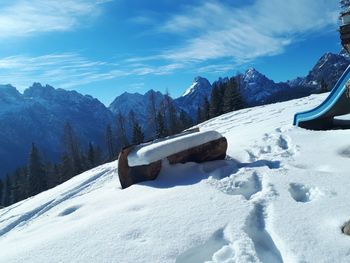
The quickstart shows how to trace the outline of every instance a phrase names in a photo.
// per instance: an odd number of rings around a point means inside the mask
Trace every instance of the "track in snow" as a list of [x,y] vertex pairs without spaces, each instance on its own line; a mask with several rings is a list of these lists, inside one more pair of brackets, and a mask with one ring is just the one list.
[[272,238],[266,229],[266,225],[265,221],[266,219],[265,210],[266,208],[264,203],[256,203],[246,222],[246,232],[253,242],[257,255],[262,262],[271,263],[279,263],[283,261],[281,254],[279,250],[275,244]]

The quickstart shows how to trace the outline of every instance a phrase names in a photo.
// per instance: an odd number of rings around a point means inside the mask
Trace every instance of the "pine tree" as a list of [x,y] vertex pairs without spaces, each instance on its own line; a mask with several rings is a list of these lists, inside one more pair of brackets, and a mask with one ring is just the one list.
[[76,175],[82,172],[84,168],[83,161],[83,157],[81,153],[79,142],[78,138],[74,132],[72,127],[69,122],[66,122],[64,129],[64,154],[66,158],[70,159],[72,168],[73,168],[73,175]]
[[192,126],[193,124],[191,119],[183,110],[180,112],[179,121],[179,131],[182,131]]
[[234,95],[235,89],[235,87],[229,83],[228,83],[225,88],[225,91],[223,99],[223,113],[227,113],[233,111],[234,107],[234,99],[235,93]]
[[121,149],[129,144],[128,139],[126,133],[126,122],[124,116],[119,112],[117,115],[117,128],[118,140],[120,147]]
[[102,152],[103,152],[99,146],[96,146],[95,149],[95,160],[97,165],[99,165],[103,163],[103,159],[102,155],[103,156]]
[[11,176],[12,180],[12,198],[11,203],[15,203],[23,199],[22,195],[21,197],[22,192],[21,179],[20,169],[16,169],[15,173]]
[[157,127],[156,134],[157,138],[163,138],[167,136],[167,133],[165,125],[163,113],[162,115],[161,111],[158,111],[156,121],[157,119]]
[[209,117],[212,118],[218,116],[220,113],[220,108],[221,104],[220,99],[220,89],[218,85],[214,85],[213,89],[212,90],[210,103],[209,112]]
[[3,202],[4,206],[8,206],[12,203],[10,201],[12,197],[11,196],[11,182],[10,177],[11,176],[7,175],[5,181],[5,186]]
[[58,183],[61,183],[66,181],[73,177],[75,175],[74,172],[73,162],[69,155],[67,153],[63,153],[61,157],[61,161],[59,165],[59,172],[58,179]]
[[0,207],[3,206],[3,195],[4,185],[2,179],[0,179]]
[[116,154],[115,153],[115,149],[113,139],[113,137],[111,125],[107,125],[106,132],[106,142],[108,158],[108,161],[110,161],[114,159]]
[[202,122],[202,108],[199,106],[197,106],[197,119],[196,117],[197,123],[196,121],[197,124]]
[[146,132],[150,138],[154,138],[156,136],[157,124],[157,115],[156,100],[155,93],[152,89],[150,92],[148,105],[147,110],[147,132]]
[[46,166],[47,180],[48,184],[48,188],[50,188],[54,187],[60,183],[60,173],[59,166],[58,164],[50,163],[50,162],[45,165]]
[[138,122],[134,113],[132,109],[129,113],[129,120],[131,128],[132,134],[132,143],[135,144],[139,144],[143,142],[145,138],[142,128]]
[[164,99],[161,105],[161,110],[163,114],[165,124],[165,128],[167,131],[167,135],[170,135],[175,134],[178,132],[177,128],[178,124],[177,113],[176,108],[171,98],[168,90],[166,90],[166,95],[165,93]]
[[95,167],[97,165],[95,153],[95,150],[91,142],[89,142],[89,146],[87,155],[88,167],[89,169]]
[[173,102],[174,101],[169,101],[168,110],[169,128],[169,133],[170,135],[175,134],[179,132],[178,125],[178,121],[176,108]]
[[133,144],[139,144],[143,142],[144,140],[144,134],[143,134],[141,126],[135,121],[134,123],[133,130],[133,136],[132,140]]
[[203,103],[199,109],[199,112],[196,114],[198,115],[197,119],[198,123],[204,122],[205,121],[209,119],[210,119],[210,105],[209,101],[207,97],[205,97],[203,101]]
[[31,151],[29,156],[28,175],[28,180],[30,192],[30,195],[35,195],[47,189],[46,173],[44,169],[44,167],[39,151],[33,142],[32,145]]
[[203,107],[203,117],[204,121],[208,120],[210,118],[210,114],[209,112],[210,108],[210,104],[208,98],[206,97],[204,98]]

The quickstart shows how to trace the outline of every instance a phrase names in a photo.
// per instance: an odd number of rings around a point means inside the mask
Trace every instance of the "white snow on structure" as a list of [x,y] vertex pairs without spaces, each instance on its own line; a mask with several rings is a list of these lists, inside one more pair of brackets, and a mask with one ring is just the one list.
[[136,146],[128,155],[128,163],[130,167],[144,165],[148,165],[152,163],[163,159],[169,156],[209,142],[222,138],[222,135],[216,131],[212,130],[210,131],[203,131],[170,137],[158,140],[152,143],[147,143]]
[[327,94],[322,94],[282,103],[246,109],[223,115],[199,125],[202,130],[215,130],[227,137],[229,159],[199,164],[192,163],[169,165],[165,162],[159,176],[156,180],[134,185],[124,190],[120,188],[117,172],[117,162],[104,165],[79,175],[59,186],[16,204],[0,210],[0,263],[72,262],[165,263],[208,262],[212,263],[253,262],[316,262],[350,262],[350,237],[341,233],[341,226],[350,219],[349,200],[350,182],[349,178],[350,156],[349,130],[311,131],[291,126],[294,113],[313,108],[326,98]]

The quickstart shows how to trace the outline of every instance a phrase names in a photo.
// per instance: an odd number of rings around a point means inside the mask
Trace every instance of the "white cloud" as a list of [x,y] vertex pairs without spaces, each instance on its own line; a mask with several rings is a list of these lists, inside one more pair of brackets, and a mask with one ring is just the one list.
[[[66,88],[71,88],[94,82],[132,76],[165,75],[180,71],[205,74],[214,72],[223,73],[232,70],[234,66],[238,66],[260,57],[275,55],[284,52],[287,46],[301,38],[306,38],[310,34],[336,29],[337,15],[337,1],[321,0],[257,0],[251,5],[246,5],[239,9],[215,0],[209,1],[204,1],[199,6],[187,6],[182,13],[172,16],[154,30],[158,33],[168,34],[172,37],[177,36],[176,42],[181,44],[147,56],[135,57],[129,57],[117,64],[113,61],[94,60],[75,53],[67,53],[49,54],[35,57],[20,55],[0,58],[0,78],[2,83],[11,83],[22,90],[35,81],[52,84],[57,87]],[[81,23],[81,19],[98,13],[99,5],[110,0],[62,0],[58,1],[28,0],[18,0],[10,6],[0,5],[0,39],[5,37],[29,35],[35,33],[62,30],[70,30]],[[147,21],[140,17],[133,22]]]
[[180,35],[185,43],[179,47],[170,49],[162,54],[163,58],[178,61],[205,61],[213,59],[230,58],[236,63],[242,63],[253,60],[259,57],[275,55],[283,52],[287,46],[308,34],[321,32],[330,28],[336,29],[337,15],[337,1],[321,0],[257,0],[252,5],[241,8],[234,7],[215,1],[204,1],[200,6],[186,7],[184,13],[170,17],[157,31]]
[[50,84],[56,87],[63,88],[72,88],[91,83],[131,76],[162,75],[170,74],[179,69],[184,68],[184,64],[178,63],[170,63],[159,66],[155,66],[139,63],[126,63],[121,65],[111,62],[92,60],[75,53],[64,53],[60,54],[51,54],[34,57],[20,55],[0,58],[0,79],[2,84],[8,83],[12,84],[22,91],[34,82],[40,82],[44,84]]
[[69,53],[65,53],[61,54],[50,54],[36,57],[20,56],[13,56],[0,59],[0,78],[3,83],[10,83],[22,90],[29,86],[32,83],[36,81],[57,85],[62,88],[74,87],[80,84],[84,84],[99,80],[111,78],[115,72],[110,72],[107,62],[89,60],[77,54]]
[[81,19],[95,16],[99,14],[101,4],[109,1],[105,0],[25,0],[17,0],[13,1],[9,1],[10,4],[0,6],[0,39],[27,36],[36,33],[56,31],[65,31],[70,30],[81,24]]

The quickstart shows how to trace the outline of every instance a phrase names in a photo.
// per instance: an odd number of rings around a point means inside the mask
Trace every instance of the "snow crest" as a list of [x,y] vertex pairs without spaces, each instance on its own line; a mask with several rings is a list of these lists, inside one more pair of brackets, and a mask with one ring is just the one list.
[[151,143],[142,144],[137,146],[129,153],[128,158],[128,162],[129,166],[133,167],[134,166],[147,165],[152,163],[163,159],[169,156],[183,151],[218,139],[222,137],[222,135],[215,131],[205,131],[199,132],[191,133],[179,136],[169,137],[155,141]]

